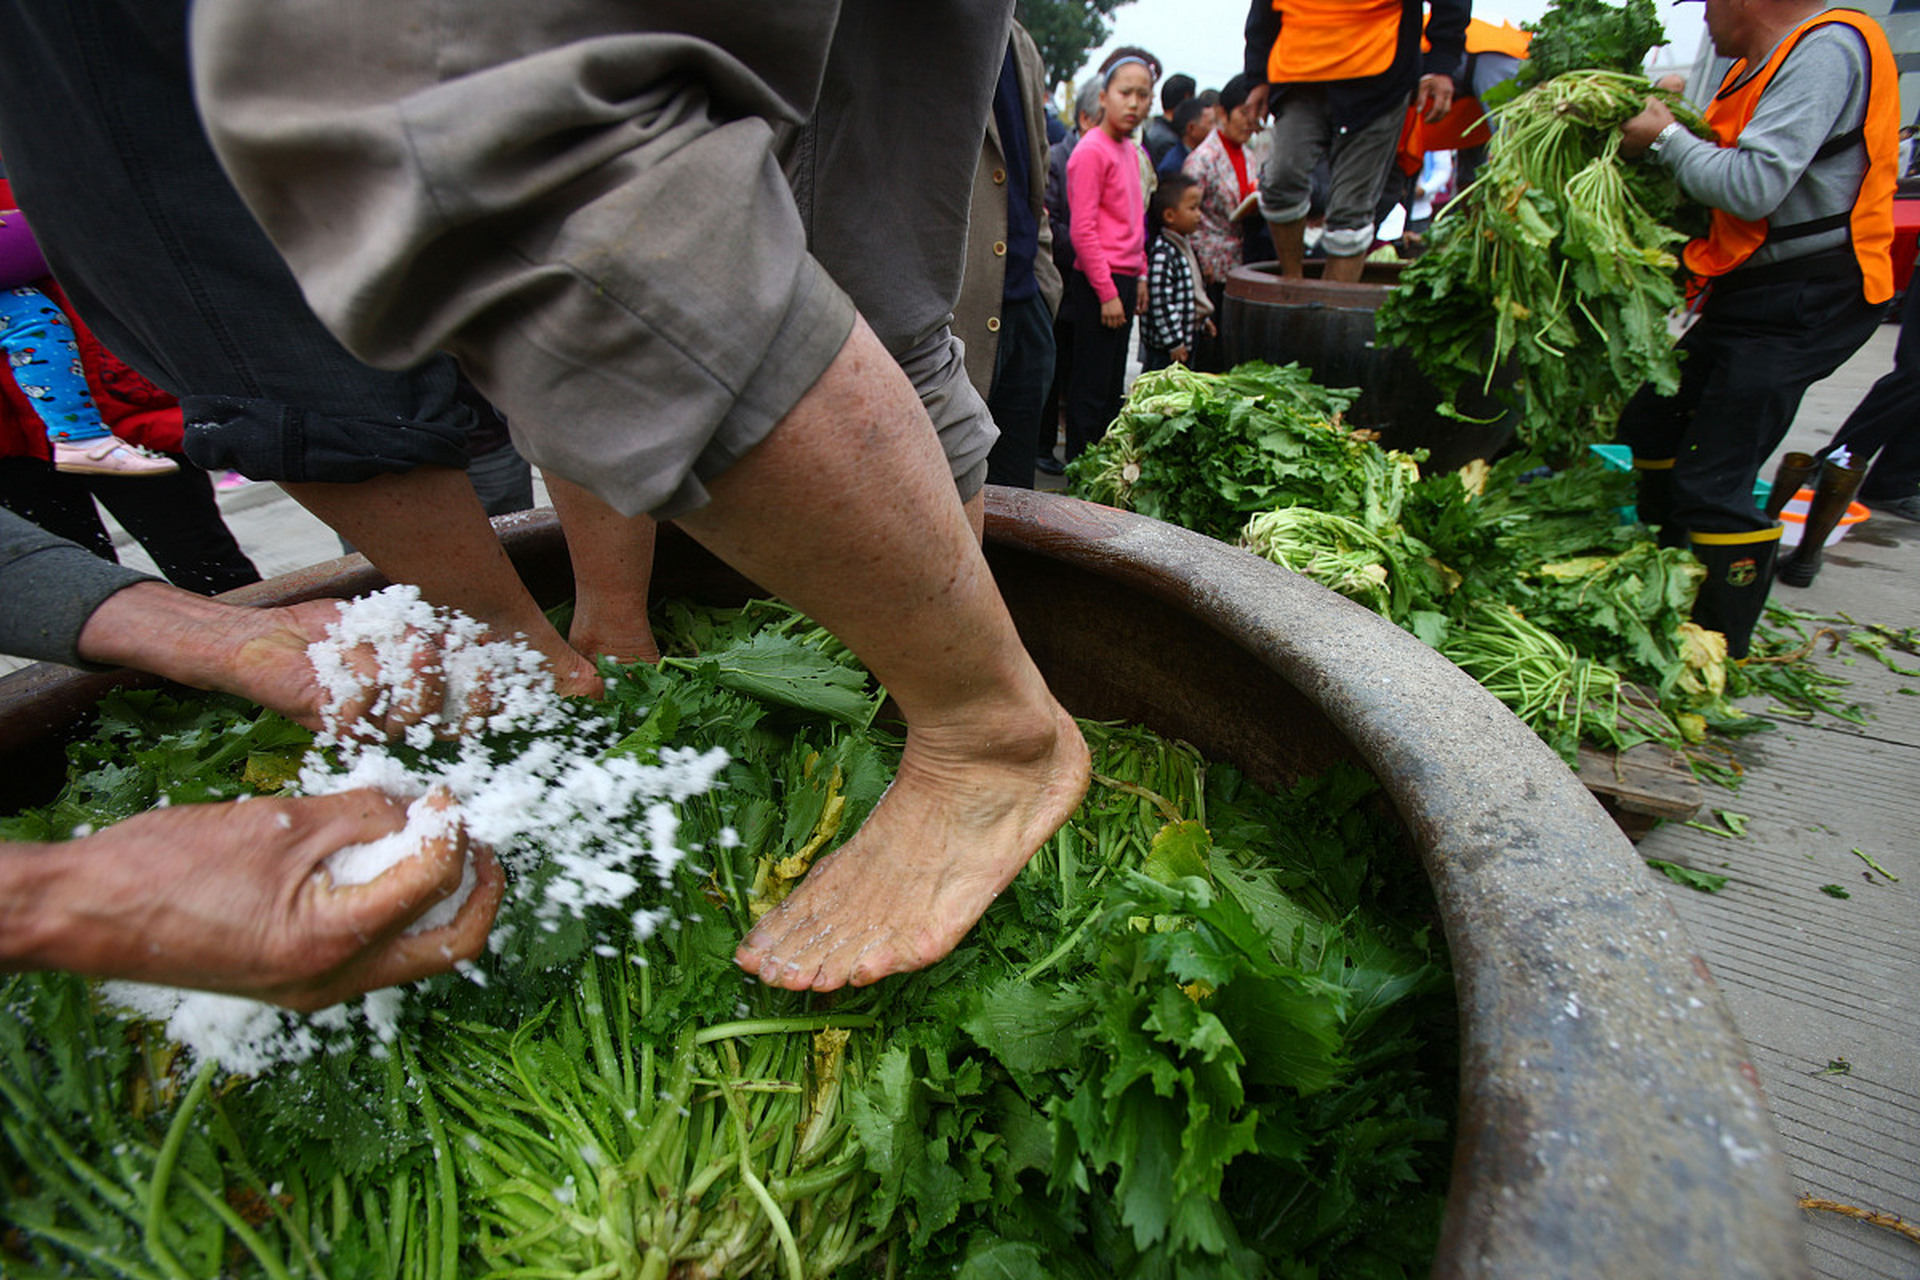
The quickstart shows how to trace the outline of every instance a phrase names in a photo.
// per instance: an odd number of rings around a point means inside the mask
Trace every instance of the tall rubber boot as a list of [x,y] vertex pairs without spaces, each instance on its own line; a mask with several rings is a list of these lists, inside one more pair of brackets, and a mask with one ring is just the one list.
[[1866,468],[1838,465],[1829,457],[1821,466],[1813,498],[1807,511],[1800,542],[1779,565],[1778,576],[1785,585],[1801,588],[1811,584],[1821,567],[1826,540],[1846,513],[1864,478]]
[[1691,552],[1707,569],[1692,611],[1692,620],[1699,626],[1725,634],[1730,660],[1746,658],[1752,634],[1764,609],[1772,579],[1781,530],[1777,523],[1771,530],[1730,534],[1694,533],[1691,539]]
[[1637,483],[1636,510],[1639,522],[1655,529],[1659,546],[1666,547],[1686,546],[1685,531],[1676,526],[1673,520],[1673,458],[1651,459],[1636,456],[1633,461]]
[[1784,455],[1776,470],[1763,512],[1770,519],[1778,519],[1782,509],[1820,468],[1819,460],[1807,453],[1791,452]]

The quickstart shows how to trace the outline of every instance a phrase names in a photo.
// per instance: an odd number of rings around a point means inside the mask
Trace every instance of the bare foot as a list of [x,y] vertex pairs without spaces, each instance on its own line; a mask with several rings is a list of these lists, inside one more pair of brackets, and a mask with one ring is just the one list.
[[604,694],[604,683],[598,674],[593,660],[570,647],[563,645],[554,650],[542,649],[543,653],[553,670],[556,691],[562,696],[584,696],[597,699]]
[[653,665],[660,661],[660,653],[654,636],[643,612],[636,620],[623,623],[596,620],[576,611],[568,636],[571,647],[590,662],[599,657],[607,657],[622,665],[641,663]]
[[901,767],[890,790],[852,840],[814,867],[793,894],[758,923],[736,952],[736,964],[770,984],[795,990],[832,990],[926,967],[949,953],[1043,843],[1077,807],[1089,784],[1089,751],[1071,717],[1055,703],[1051,730],[1017,740],[958,730],[909,733]]

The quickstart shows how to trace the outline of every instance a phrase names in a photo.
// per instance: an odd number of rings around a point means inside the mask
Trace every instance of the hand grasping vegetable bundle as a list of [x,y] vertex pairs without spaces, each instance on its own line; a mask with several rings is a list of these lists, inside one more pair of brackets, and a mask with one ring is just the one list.
[[[1676,245],[1689,237],[1680,224],[1700,218],[1663,170],[1633,165],[1621,157],[1617,125],[1641,110],[1652,86],[1638,75],[1588,69],[1556,77],[1495,110],[1498,127],[1480,177],[1436,224],[1430,251],[1403,273],[1401,286],[1376,315],[1378,341],[1410,349],[1425,372],[1443,387],[1459,387],[1469,377],[1492,389],[1494,372],[1512,362],[1524,401],[1520,438],[1549,457],[1573,453],[1586,443],[1609,438],[1622,404],[1644,382],[1669,392],[1678,386],[1678,365],[1665,317],[1682,299]],[[1663,95],[1683,124],[1706,136],[1700,117],[1676,96]]]

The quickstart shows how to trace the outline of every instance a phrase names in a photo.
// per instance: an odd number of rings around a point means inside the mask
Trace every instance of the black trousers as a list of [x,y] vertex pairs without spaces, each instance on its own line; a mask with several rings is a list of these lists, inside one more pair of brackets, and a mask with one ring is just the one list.
[[1752,490],[1761,467],[1784,439],[1807,388],[1832,373],[1864,343],[1880,320],[1884,307],[1864,302],[1858,270],[1850,258],[1818,275],[1791,276],[1760,267],[1748,281],[1736,274],[1716,281],[1699,320],[1681,341],[1681,384],[1676,395],[1664,397],[1643,386],[1622,412],[1617,435],[1639,459],[1673,459],[1673,523],[1692,532],[1731,533],[1759,531],[1772,525],[1753,503]]
[[179,457],[180,469],[176,474],[148,477],[83,476],[59,472],[39,458],[0,457],[0,506],[110,561],[118,561],[110,537],[94,505],[96,499],[140,542],[169,581],[186,590],[209,596],[261,580],[260,575],[222,520],[209,475]]
[[1101,323],[1101,302],[1085,274],[1077,269],[1068,277],[1066,305],[1073,309],[1073,354],[1066,408],[1067,460],[1071,461],[1104,435],[1121,408],[1129,341],[1136,300],[1137,276],[1112,276],[1127,321],[1113,329]]
[[1003,306],[993,376],[986,404],[1001,434],[988,455],[987,483],[1033,488],[1037,454],[1052,448],[1054,423],[1043,414],[1054,375],[1055,361],[1054,319],[1043,297],[1037,293]]
[[1889,500],[1920,494],[1920,279],[1908,286],[1901,314],[1901,327],[1892,371],[1879,379],[1838,431],[1822,455],[1846,446],[1856,467],[1872,463],[1859,491],[1863,498]]

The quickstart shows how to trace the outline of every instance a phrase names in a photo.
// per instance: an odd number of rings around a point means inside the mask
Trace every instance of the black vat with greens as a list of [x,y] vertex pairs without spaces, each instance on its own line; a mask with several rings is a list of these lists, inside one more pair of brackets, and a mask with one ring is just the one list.
[[1409,351],[1375,343],[1375,315],[1399,277],[1400,263],[1367,263],[1361,282],[1326,281],[1319,276],[1324,264],[1311,261],[1304,279],[1281,278],[1272,262],[1234,268],[1228,277],[1221,327],[1228,367],[1252,360],[1306,365],[1321,386],[1360,388],[1360,396],[1345,414],[1347,425],[1379,432],[1383,447],[1404,451],[1428,449],[1430,470],[1452,470],[1476,458],[1495,458],[1513,439],[1518,414],[1471,383],[1456,389],[1460,417],[1439,411],[1447,396],[1422,372]]
[[[1629,844],[1555,755],[1479,687],[1415,638],[1315,584],[1215,541],[1139,517],[1044,494],[990,492],[988,556],[1030,648],[1065,704],[1082,717],[1136,720],[1237,766],[1256,782],[1277,787],[1348,760],[1377,776],[1430,880],[1452,952],[1462,1018],[1460,1130],[1436,1276],[1805,1275],[1796,1214],[1754,1073],[1718,991]],[[32,765],[116,677],[37,669],[0,681],[0,756],[13,805],[40,797],[19,790]],[[504,522],[503,535],[521,570],[549,602],[571,592],[563,542],[549,513]],[[654,589],[724,602],[745,597],[748,585],[666,530]],[[380,583],[359,559],[346,559],[237,594],[254,602],[359,593]]]

